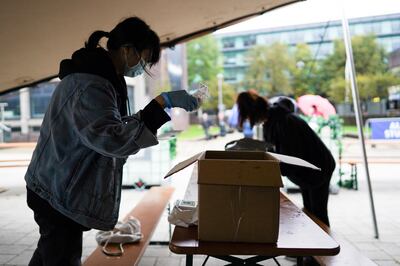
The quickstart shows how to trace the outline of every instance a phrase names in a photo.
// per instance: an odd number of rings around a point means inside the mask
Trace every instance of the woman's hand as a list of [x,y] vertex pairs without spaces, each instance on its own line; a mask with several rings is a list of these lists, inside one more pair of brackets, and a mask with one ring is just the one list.
[[199,101],[193,96],[189,94],[184,90],[179,90],[177,91],[164,92],[159,95],[163,98],[164,102],[164,107],[168,108],[179,107],[184,109],[187,111],[192,111],[197,109],[199,105]]
[[166,108],[166,105],[164,99],[161,95],[159,95],[153,100],[157,101],[157,102],[162,108]]

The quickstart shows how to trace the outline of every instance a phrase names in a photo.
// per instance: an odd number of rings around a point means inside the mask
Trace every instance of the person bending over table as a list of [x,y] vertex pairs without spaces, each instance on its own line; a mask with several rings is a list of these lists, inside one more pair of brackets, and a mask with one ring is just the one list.
[[294,183],[300,187],[302,195],[305,210],[311,213],[327,225],[330,226],[327,209],[329,193],[329,186],[332,174],[335,168],[335,161],[330,151],[318,136],[303,119],[296,115],[286,102],[277,102],[271,106],[266,99],[258,95],[256,92],[251,91],[249,92],[243,92],[238,95],[237,102],[239,110],[239,124],[241,127],[247,118],[253,126],[259,123],[263,123],[263,135],[266,142],[272,144],[275,148],[275,152],[286,155],[298,157],[311,163],[320,168],[322,171],[317,171],[307,168],[282,164],[281,169],[282,175],[286,176]]

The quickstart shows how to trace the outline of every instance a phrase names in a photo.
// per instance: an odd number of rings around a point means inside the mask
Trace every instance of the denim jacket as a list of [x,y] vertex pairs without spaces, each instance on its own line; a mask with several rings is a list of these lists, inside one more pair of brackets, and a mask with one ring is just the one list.
[[55,90],[44,118],[40,132],[40,136],[25,177],[27,187],[49,203],[53,208],[81,225],[102,230],[111,230],[117,222],[121,195],[122,168],[128,156],[137,152],[142,148],[158,144],[156,136],[144,123],[142,117],[142,111],[125,119],[121,118],[117,103],[117,96],[114,88],[108,80],[98,75],[82,73],[73,73],[63,78]]

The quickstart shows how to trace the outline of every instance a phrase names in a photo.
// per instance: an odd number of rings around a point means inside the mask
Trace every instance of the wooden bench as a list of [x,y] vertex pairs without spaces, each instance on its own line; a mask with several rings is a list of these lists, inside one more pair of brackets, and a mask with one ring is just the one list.
[[[344,157],[339,160],[339,169],[340,179],[338,185],[341,187],[345,187],[350,188],[356,190],[358,190],[358,172],[357,165],[360,164],[364,163],[363,158],[357,157]],[[396,157],[384,157],[380,156],[382,157],[367,157],[368,161],[368,164],[400,164],[400,158]],[[342,164],[345,163],[350,165],[350,179],[346,180],[342,180],[342,177],[344,174],[341,169],[342,169]]]
[[338,234],[334,233],[330,228],[316,217],[305,210],[303,210],[307,215],[327,233],[334,239],[338,242],[340,246],[340,251],[338,255],[332,256],[314,256],[314,259],[322,266],[332,266],[330,265],[345,266],[347,265],[352,266],[367,266],[378,265],[358,251],[354,246],[345,239]]
[[376,148],[377,145],[384,145],[388,146],[394,145],[398,145],[400,144],[399,139],[393,139],[389,140],[383,139],[366,139],[365,141],[367,145],[371,145],[371,148]]
[[[367,157],[367,160],[369,164],[400,164],[400,158],[396,157],[385,157],[379,156],[381,157]],[[340,159],[340,163],[357,164],[359,164],[364,163],[363,158],[359,157],[345,157]]]
[[102,247],[98,246],[95,250],[86,260],[83,265],[87,266],[112,265],[124,266],[127,265],[138,265],[141,258],[150,242],[153,233],[172,195],[174,188],[170,187],[152,187],[143,197],[139,203],[135,207],[124,219],[125,222],[130,216],[133,216],[140,220],[143,237],[140,242],[132,244],[127,244],[123,246],[124,250],[124,254],[119,257],[112,257],[105,255],[102,251]]
[[37,143],[35,142],[14,142],[10,143],[0,143],[0,149],[17,148],[33,148],[35,147]]
[[21,167],[25,167],[29,166],[29,164],[31,160],[29,159],[14,159],[10,160],[0,160],[0,168],[10,168]]

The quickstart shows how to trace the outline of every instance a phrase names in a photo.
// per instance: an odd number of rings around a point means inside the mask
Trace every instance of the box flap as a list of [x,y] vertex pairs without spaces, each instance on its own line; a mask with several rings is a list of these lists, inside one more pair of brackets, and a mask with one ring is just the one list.
[[174,166],[164,177],[165,178],[166,178],[176,173],[192,164],[197,161],[203,156],[204,152],[202,152],[193,156],[188,159],[181,162]]
[[199,169],[198,184],[221,185],[254,186],[283,187],[279,165],[279,161],[275,160],[261,161],[263,160],[227,160],[205,159],[203,160],[199,160]]
[[261,151],[206,151],[199,162],[199,172],[198,183],[201,184],[228,185],[233,185],[281,187],[283,186],[280,173],[279,160],[272,156]]
[[265,152],[259,151],[237,151],[211,150],[207,150],[209,151],[205,151],[204,158],[205,159],[213,159],[232,160],[236,160],[240,159],[247,160],[260,160],[264,161],[266,158],[270,160],[277,160],[276,158],[269,156],[265,157]]
[[302,159],[295,157],[280,154],[269,152],[268,153],[277,159],[281,162],[288,164],[295,165],[299,166],[306,167],[316,170],[321,170],[321,169],[306,161]]

